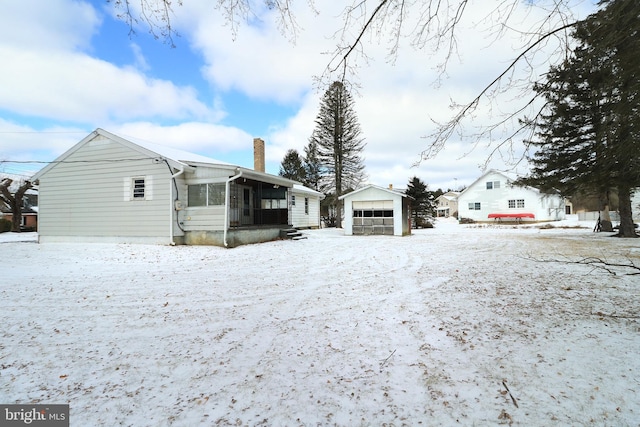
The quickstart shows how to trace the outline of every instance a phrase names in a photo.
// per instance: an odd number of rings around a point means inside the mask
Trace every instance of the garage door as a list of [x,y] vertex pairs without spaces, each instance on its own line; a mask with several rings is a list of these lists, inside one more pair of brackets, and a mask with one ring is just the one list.
[[381,200],[379,201],[354,201],[352,205],[353,207],[353,226],[352,233],[355,235],[394,235],[393,200]]

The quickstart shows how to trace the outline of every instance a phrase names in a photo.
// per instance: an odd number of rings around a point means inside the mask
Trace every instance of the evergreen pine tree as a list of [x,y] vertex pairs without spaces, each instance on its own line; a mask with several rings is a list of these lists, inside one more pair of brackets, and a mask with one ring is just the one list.
[[416,176],[410,179],[405,192],[406,195],[411,197],[411,213],[412,223],[417,227],[423,227],[426,223],[428,217],[432,217],[434,213],[434,208],[431,199],[431,193],[428,189],[428,185],[423,182]]
[[520,184],[535,185],[544,189],[559,189],[563,194],[590,193],[605,195],[613,188],[618,192],[620,215],[620,237],[636,237],[632,219],[630,196],[632,189],[640,185],[640,104],[639,61],[637,53],[640,49],[640,3],[634,0],[605,0],[606,7],[577,25],[575,36],[578,46],[570,57],[560,66],[551,68],[544,83],[534,88],[547,99],[546,110],[531,122],[537,125],[536,140],[529,143],[538,149],[532,160],[533,168],[530,177],[519,180]]
[[365,145],[361,133],[361,129],[354,108],[353,100],[343,82],[335,81],[325,93],[321,101],[320,110],[315,121],[316,125],[309,142],[316,145],[318,162],[323,173],[321,180],[321,191],[334,194],[336,198],[335,210],[336,214],[336,226],[341,227],[342,210],[341,205],[337,200],[348,188],[357,188],[364,178],[364,163],[361,155]]
[[305,185],[317,191],[320,191],[320,182],[322,174],[321,167],[318,157],[318,153],[317,144],[311,139],[304,149],[304,165],[306,176]]
[[297,151],[293,149],[289,149],[286,153],[281,163],[280,168],[279,175],[292,180],[297,181],[304,184],[306,181],[306,174],[302,159]]

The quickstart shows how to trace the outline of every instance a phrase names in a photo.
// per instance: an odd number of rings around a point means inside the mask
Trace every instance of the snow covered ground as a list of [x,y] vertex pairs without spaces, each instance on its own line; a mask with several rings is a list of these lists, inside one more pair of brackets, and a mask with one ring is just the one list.
[[0,286],[0,403],[69,403],[72,426],[209,426],[226,425],[313,426],[405,425],[640,426],[640,281],[637,276],[614,275],[588,266],[542,260],[577,260],[587,255],[640,265],[640,239],[619,239],[591,232],[591,228],[554,229],[466,226],[440,220],[435,229],[417,230],[411,237],[345,237],[340,229],[306,231],[307,240],[273,242],[235,248],[133,245],[35,244],[36,234],[0,233],[0,256],[3,262]]

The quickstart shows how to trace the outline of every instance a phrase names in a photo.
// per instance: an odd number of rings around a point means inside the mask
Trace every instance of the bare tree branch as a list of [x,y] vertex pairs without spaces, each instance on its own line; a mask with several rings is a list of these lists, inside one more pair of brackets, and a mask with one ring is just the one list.
[[[431,53],[444,56],[436,66],[439,72],[436,83],[446,75],[449,61],[458,54],[458,41],[464,16],[469,15],[470,0],[354,0],[341,12],[342,26],[333,34],[337,42],[323,73],[315,78],[317,86],[325,86],[336,80],[353,82],[359,66],[357,61],[369,62],[365,38],[369,35],[378,39],[388,37],[387,57],[392,63],[396,60],[402,40],[406,39],[413,48],[422,50],[431,45]],[[518,0],[501,0],[491,3],[488,13],[478,21],[493,37],[494,44],[507,34],[518,34],[524,39],[517,55],[496,78],[489,82],[475,98],[466,104],[452,104],[452,108],[458,111],[445,123],[433,121],[438,129],[424,138],[432,140],[420,154],[417,164],[438,154],[456,133],[462,135],[464,121],[472,117],[480,105],[486,101],[491,109],[497,104],[498,96],[512,89],[530,92],[531,86],[537,77],[533,74],[537,67],[535,54],[548,46],[552,39],[556,39],[561,53],[565,53],[570,44],[569,31],[575,24],[571,11],[572,0],[552,0],[529,2]],[[215,6],[229,26],[234,37],[242,23],[265,16],[265,11],[274,12],[281,33],[295,43],[301,28],[296,20],[292,0],[216,0]],[[162,37],[173,45],[172,36],[176,34],[171,24],[173,5],[172,0],[106,0],[122,11],[119,15],[133,30],[139,23],[146,24],[156,38]],[[496,130],[506,126],[527,108],[533,107],[534,101],[529,101],[525,106],[509,113],[500,113],[501,119],[490,125],[476,128],[476,132],[466,135],[477,142],[489,136],[492,145]],[[517,30],[511,23],[517,19],[519,10],[543,10],[545,16],[526,30]],[[502,138],[491,154],[501,153],[505,147],[513,147],[515,138],[528,128],[521,122],[506,138]],[[313,0],[307,0],[309,7],[317,14]],[[545,53],[544,61],[549,62],[549,55]],[[137,8],[130,7],[135,1]],[[176,0],[180,6],[183,0]]]
[[[522,60],[526,58],[529,53],[548,39],[556,34],[564,31],[575,26],[575,22],[564,25],[546,34],[540,36],[535,42],[519,53],[513,61],[507,66],[503,72],[481,90],[479,94],[470,102],[463,106],[455,116],[449,121],[440,125],[438,130],[427,137],[434,139],[427,148],[420,153],[421,160],[432,158],[440,152],[456,130],[458,129],[463,119],[469,115],[476,109],[480,102],[490,91],[495,89],[496,85],[508,74],[513,71],[517,64]],[[508,114],[508,118],[515,118],[521,111],[521,110]],[[534,102],[532,100],[526,105],[530,105]],[[510,139],[516,135],[513,133]]]
[[527,259],[543,263],[552,263],[575,264],[592,267],[591,271],[600,270],[604,271],[613,276],[631,276],[640,275],[640,265],[636,265],[632,259],[627,258],[628,262],[613,262],[606,260],[608,259],[594,256],[586,256],[576,260],[572,260],[567,257],[564,259],[539,259],[528,257]]

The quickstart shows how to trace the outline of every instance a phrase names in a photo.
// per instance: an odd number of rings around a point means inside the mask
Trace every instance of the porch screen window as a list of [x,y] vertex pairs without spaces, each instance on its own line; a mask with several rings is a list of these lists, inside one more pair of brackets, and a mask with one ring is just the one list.
[[225,204],[225,183],[210,183],[206,184],[188,185],[188,206],[192,207],[197,206],[217,206]]
[[260,205],[261,209],[287,209],[287,195],[286,188],[277,186],[270,188],[262,188],[260,196]]

